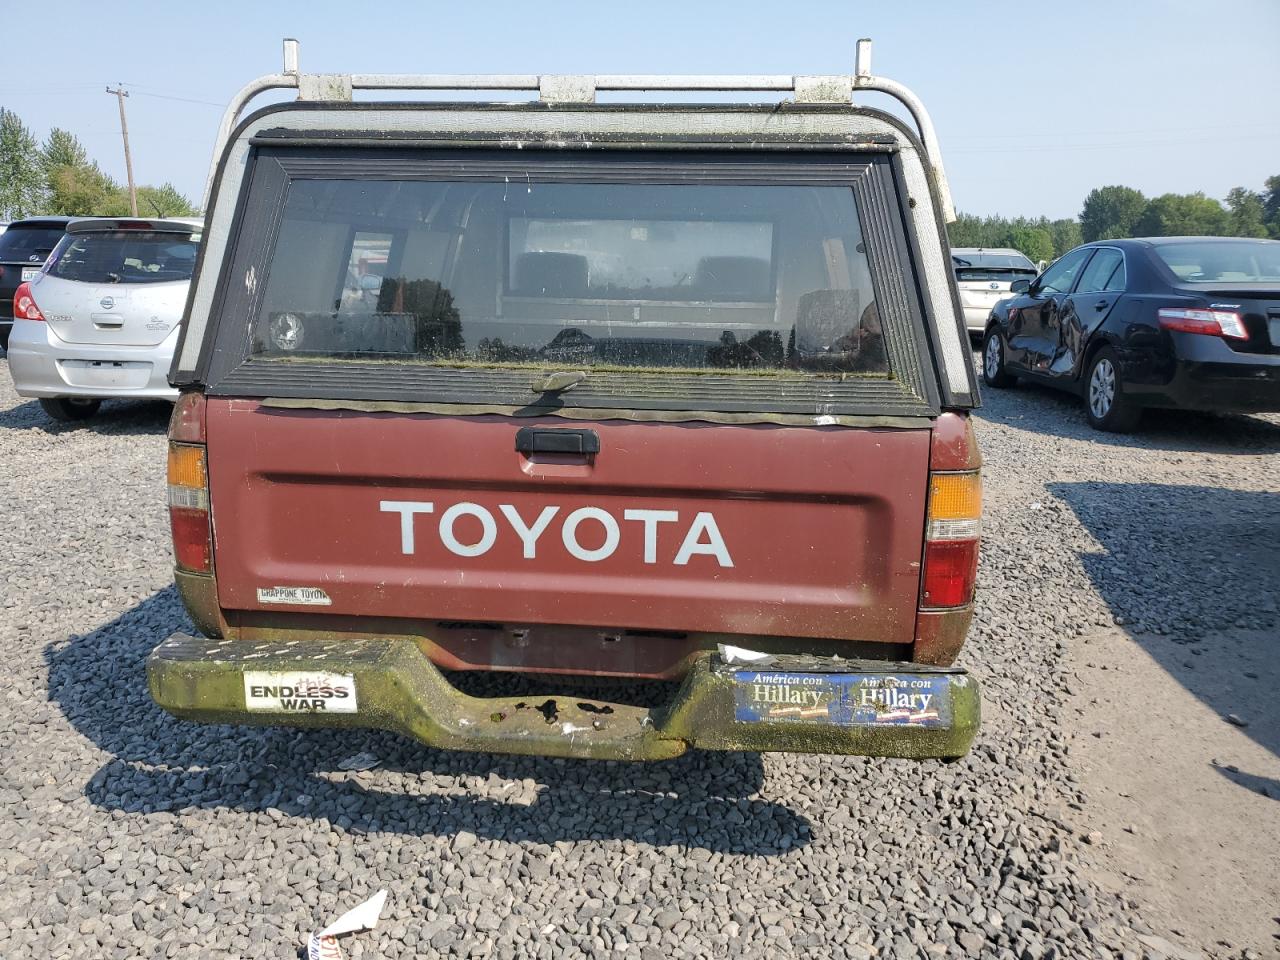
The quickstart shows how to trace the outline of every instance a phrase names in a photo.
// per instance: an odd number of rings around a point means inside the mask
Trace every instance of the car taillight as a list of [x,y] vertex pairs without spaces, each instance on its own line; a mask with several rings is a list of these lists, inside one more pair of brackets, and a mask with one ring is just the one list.
[[921,598],[921,607],[925,609],[964,607],[972,601],[975,589],[981,524],[981,480],[979,470],[957,472],[932,472],[930,480]]
[[1163,329],[1187,333],[1216,336],[1240,340],[1249,340],[1249,335],[1241,314],[1235,311],[1205,308],[1159,308],[1158,313],[1159,326]]
[[184,394],[175,406],[170,425],[167,476],[168,503],[175,560],[178,567],[186,572],[212,574],[212,536],[204,428],[204,400],[201,394]]
[[15,319],[23,319],[37,321],[45,321],[43,315],[36,305],[32,296],[29,282],[22,282],[15,292],[13,312]]

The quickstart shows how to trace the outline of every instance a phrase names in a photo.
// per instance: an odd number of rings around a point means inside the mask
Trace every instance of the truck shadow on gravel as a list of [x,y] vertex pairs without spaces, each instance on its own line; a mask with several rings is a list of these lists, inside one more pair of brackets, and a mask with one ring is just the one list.
[[[785,806],[756,798],[765,778],[759,754],[696,752],[662,763],[632,764],[459,753],[428,749],[404,737],[380,731],[315,730],[197,725],[174,720],[152,703],[145,682],[145,658],[157,641],[175,630],[191,630],[173,587],[157,593],[95,631],[48,645],[49,695],[77,731],[113,757],[85,784],[84,795],[97,806],[132,814],[219,808],[300,820],[304,828],[329,829],[331,824],[354,833],[396,832],[416,836],[473,834],[477,837],[537,843],[591,839],[623,839],[653,845],[673,844],[712,851],[769,856],[807,845],[812,835],[809,820]],[[340,761],[366,751],[381,761],[375,770],[357,774],[340,770]]]
[[[1049,484],[1047,489],[1069,506],[1102,549],[1081,554],[1082,565],[1115,618],[1154,661],[1226,722],[1242,723],[1241,732],[1280,758],[1280,704],[1275,695],[1280,682],[1280,493],[1248,492],[1202,486],[1089,482]],[[1219,773],[1254,790],[1264,779],[1221,766]],[[1267,794],[1280,800],[1280,782],[1269,785]]]
[[1117,434],[1096,430],[1087,423],[1081,399],[1049,387],[1022,383],[1012,389],[999,390],[987,388],[983,392],[983,407],[974,412],[977,418],[1015,429],[1087,441],[1114,447],[1225,454],[1256,455],[1280,451],[1280,424],[1257,416],[1157,409],[1146,410],[1136,431],[1129,434]]
[[79,431],[89,431],[102,434],[164,434],[174,405],[164,400],[106,400],[94,417],[79,422],[62,422],[52,419],[40,406],[38,401],[30,400],[0,411],[0,429],[17,430],[39,429],[53,435]]

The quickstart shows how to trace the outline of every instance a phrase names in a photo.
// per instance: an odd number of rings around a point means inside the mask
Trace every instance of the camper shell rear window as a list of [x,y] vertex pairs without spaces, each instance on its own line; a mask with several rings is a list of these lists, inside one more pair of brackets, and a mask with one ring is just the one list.
[[432,402],[526,403],[536,374],[583,370],[588,376],[558,402],[676,409],[813,410],[825,405],[846,413],[872,395],[894,396],[897,406],[933,406],[922,368],[924,341],[887,157],[800,158],[787,164],[681,156],[548,158],[413,151],[340,151],[326,164],[308,150],[262,149],[256,161],[233,271],[248,282],[225,285],[219,337],[242,347],[221,351],[210,376],[235,392],[298,395],[305,380],[350,397],[394,394],[393,380]]

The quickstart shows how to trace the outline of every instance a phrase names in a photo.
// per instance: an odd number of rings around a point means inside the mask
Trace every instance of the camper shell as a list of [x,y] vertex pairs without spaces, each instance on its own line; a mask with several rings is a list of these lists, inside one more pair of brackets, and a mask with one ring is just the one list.
[[[165,639],[147,661],[151,694],[170,712],[192,720],[386,727],[447,748],[634,759],[672,757],[691,747],[953,758],[966,752],[980,721],[977,682],[953,663],[970,622],[980,523],[980,459],[967,413],[978,403],[944,229],[953,210],[928,114],[908,89],[871,73],[865,40],[855,74],[835,77],[314,76],[297,72],[296,45],[286,41],[286,71],[249,84],[227,110],[210,179],[205,238],[170,379],[182,392],[170,430],[169,495],[179,592],[201,634]],[[598,93],[615,90],[789,93],[790,99],[765,105],[597,103]],[[353,102],[353,89],[538,90],[529,103]],[[576,697],[575,677],[675,681],[679,688],[658,707]],[[551,697],[477,697],[460,690],[458,672],[536,673],[565,692]],[[918,127],[851,102],[857,89],[885,91],[906,105]],[[300,99],[239,117],[248,98],[273,87],[296,87]]]

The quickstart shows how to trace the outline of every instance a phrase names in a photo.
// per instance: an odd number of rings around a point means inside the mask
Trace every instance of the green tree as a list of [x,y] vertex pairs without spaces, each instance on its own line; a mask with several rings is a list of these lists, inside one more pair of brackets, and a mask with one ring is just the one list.
[[984,246],[984,227],[982,219],[970,214],[958,213],[956,221],[948,225],[947,229],[950,245],[954,247],[977,247]]
[[1133,229],[1147,207],[1147,201],[1140,191],[1126,186],[1114,185],[1094,189],[1085,200],[1079,220],[1083,240],[1087,242],[1134,236]]
[[1001,246],[1013,247],[1033,261],[1050,260],[1054,259],[1054,242],[1049,231],[1038,227],[1014,226],[1007,233]]
[[103,211],[119,188],[117,184],[89,159],[85,149],[75,136],[68,131],[54,127],[41,148],[41,161],[45,172],[46,190],[45,212],[58,215],[79,216],[95,215]]
[[94,162],[80,165],[62,165],[55,167],[49,175],[47,213],[70,216],[88,216],[108,214],[120,190],[119,185],[99,169]]
[[1053,241],[1054,257],[1060,257],[1070,250],[1084,242],[1080,222],[1073,218],[1064,218],[1052,222],[1048,228]]
[[1263,195],[1243,187],[1236,187],[1229,192],[1226,199],[1229,222],[1228,228],[1230,235],[1241,237],[1267,237],[1268,231],[1264,219],[1265,212]]
[[0,219],[18,219],[39,213],[44,200],[45,178],[38,142],[16,114],[0,107]]
[[170,183],[166,182],[159,187],[144,186],[138,189],[138,207],[140,216],[171,217],[189,217],[199,215],[199,210]]
[[41,149],[41,158],[46,170],[50,172],[58,168],[67,166],[76,167],[87,166],[89,162],[87,154],[83,146],[73,134],[56,126],[50,132]]
[[1280,175],[1268,177],[1265,183],[1265,187],[1263,195],[1264,215],[1264,221],[1268,227],[1271,237],[1280,238]]
[[1138,236],[1219,236],[1228,234],[1229,221],[1228,214],[1220,202],[1199,192],[1191,194],[1166,194],[1151,200],[1135,226]]

